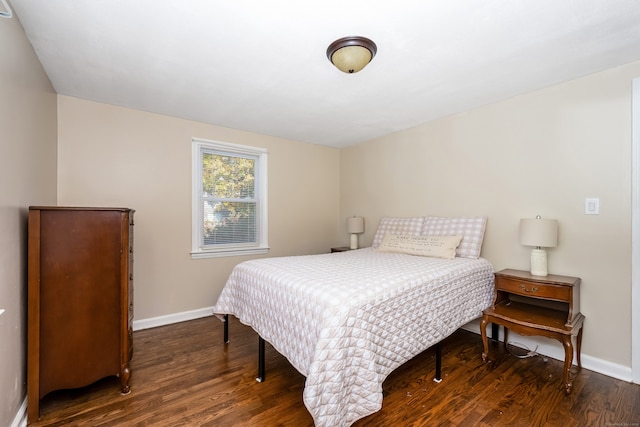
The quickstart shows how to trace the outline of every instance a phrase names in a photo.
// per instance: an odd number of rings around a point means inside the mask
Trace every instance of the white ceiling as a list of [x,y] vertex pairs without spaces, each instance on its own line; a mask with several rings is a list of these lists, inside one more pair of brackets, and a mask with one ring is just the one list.
[[[636,0],[320,0],[171,0],[12,0],[12,6],[56,91],[60,94],[310,143],[342,147],[408,128],[424,122],[640,59],[640,3]],[[326,59],[326,49],[332,41],[352,34],[370,38],[378,45],[378,54],[362,72],[350,75],[340,72]]]

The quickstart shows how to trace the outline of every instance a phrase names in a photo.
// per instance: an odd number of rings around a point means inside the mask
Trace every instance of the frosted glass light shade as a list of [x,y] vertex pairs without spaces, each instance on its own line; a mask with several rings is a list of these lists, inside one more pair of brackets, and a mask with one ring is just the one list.
[[355,73],[361,70],[370,62],[377,52],[377,47],[374,42],[364,37],[354,36],[341,38],[335,41],[327,48],[327,58],[340,70],[346,73]]
[[332,63],[340,70],[346,73],[354,73],[363,69],[371,60],[372,56],[369,50],[360,46],[351,46],[340,49],[333,54],[331,58]]

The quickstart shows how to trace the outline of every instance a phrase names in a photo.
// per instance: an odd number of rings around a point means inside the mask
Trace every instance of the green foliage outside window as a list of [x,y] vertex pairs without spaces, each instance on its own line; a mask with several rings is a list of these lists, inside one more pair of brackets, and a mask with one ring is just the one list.
[[256,221],[255,158],[234,156],[205,151],[202,154],[203,227],[204,245],[214,245],[240,243],[256,243]]

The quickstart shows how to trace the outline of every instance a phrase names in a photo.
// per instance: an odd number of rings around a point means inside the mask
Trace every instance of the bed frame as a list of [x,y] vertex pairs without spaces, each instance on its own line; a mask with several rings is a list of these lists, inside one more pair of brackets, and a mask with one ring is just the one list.
[[[258,335],[259,340],[258,351],[258,373],[256,379],[257,382],[262,382],[266,379],[265,376],[266,373],[265,368],[265,341],[262,337]],[[435,344],[436,358],[435,375],[433,381],[439,383],[442,381],[441,372],[441,358],[442,358],[440,341]],[[222,320],[223,324],[223,339],[225,345],[229,343],[229,314],[225,314]],[[498,334],[492,334],[492,336],[496,336]]]

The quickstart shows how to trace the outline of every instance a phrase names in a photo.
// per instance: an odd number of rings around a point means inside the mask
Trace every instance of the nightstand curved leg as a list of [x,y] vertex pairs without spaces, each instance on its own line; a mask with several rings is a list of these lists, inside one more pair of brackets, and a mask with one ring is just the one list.
[[565,350],[565,356],[563,377],[563,381],[565,385],[565,390],[566,394],[570,394],[572,389],[572,384],[570,376],[570,370],[572,363],[573,356],[573,352],[572,335],[565,335],[562,342]]
[[583,325],[579,330],[578,332],[576,346],[576,355],[578,368],[580,371],[582,367],[581,364],[581,347],[582,341]]
[[487,362],[488,358],[488,340],[487,336],[486,329],[488,322],[487,318],[483,317],[480,324],[481,335],[483,344],[483,351],[482,356],[483,362]]
[[507,346],[508,342],[508,329],[505,325],[503,328],[503,345],[505,350],[508,350]]

